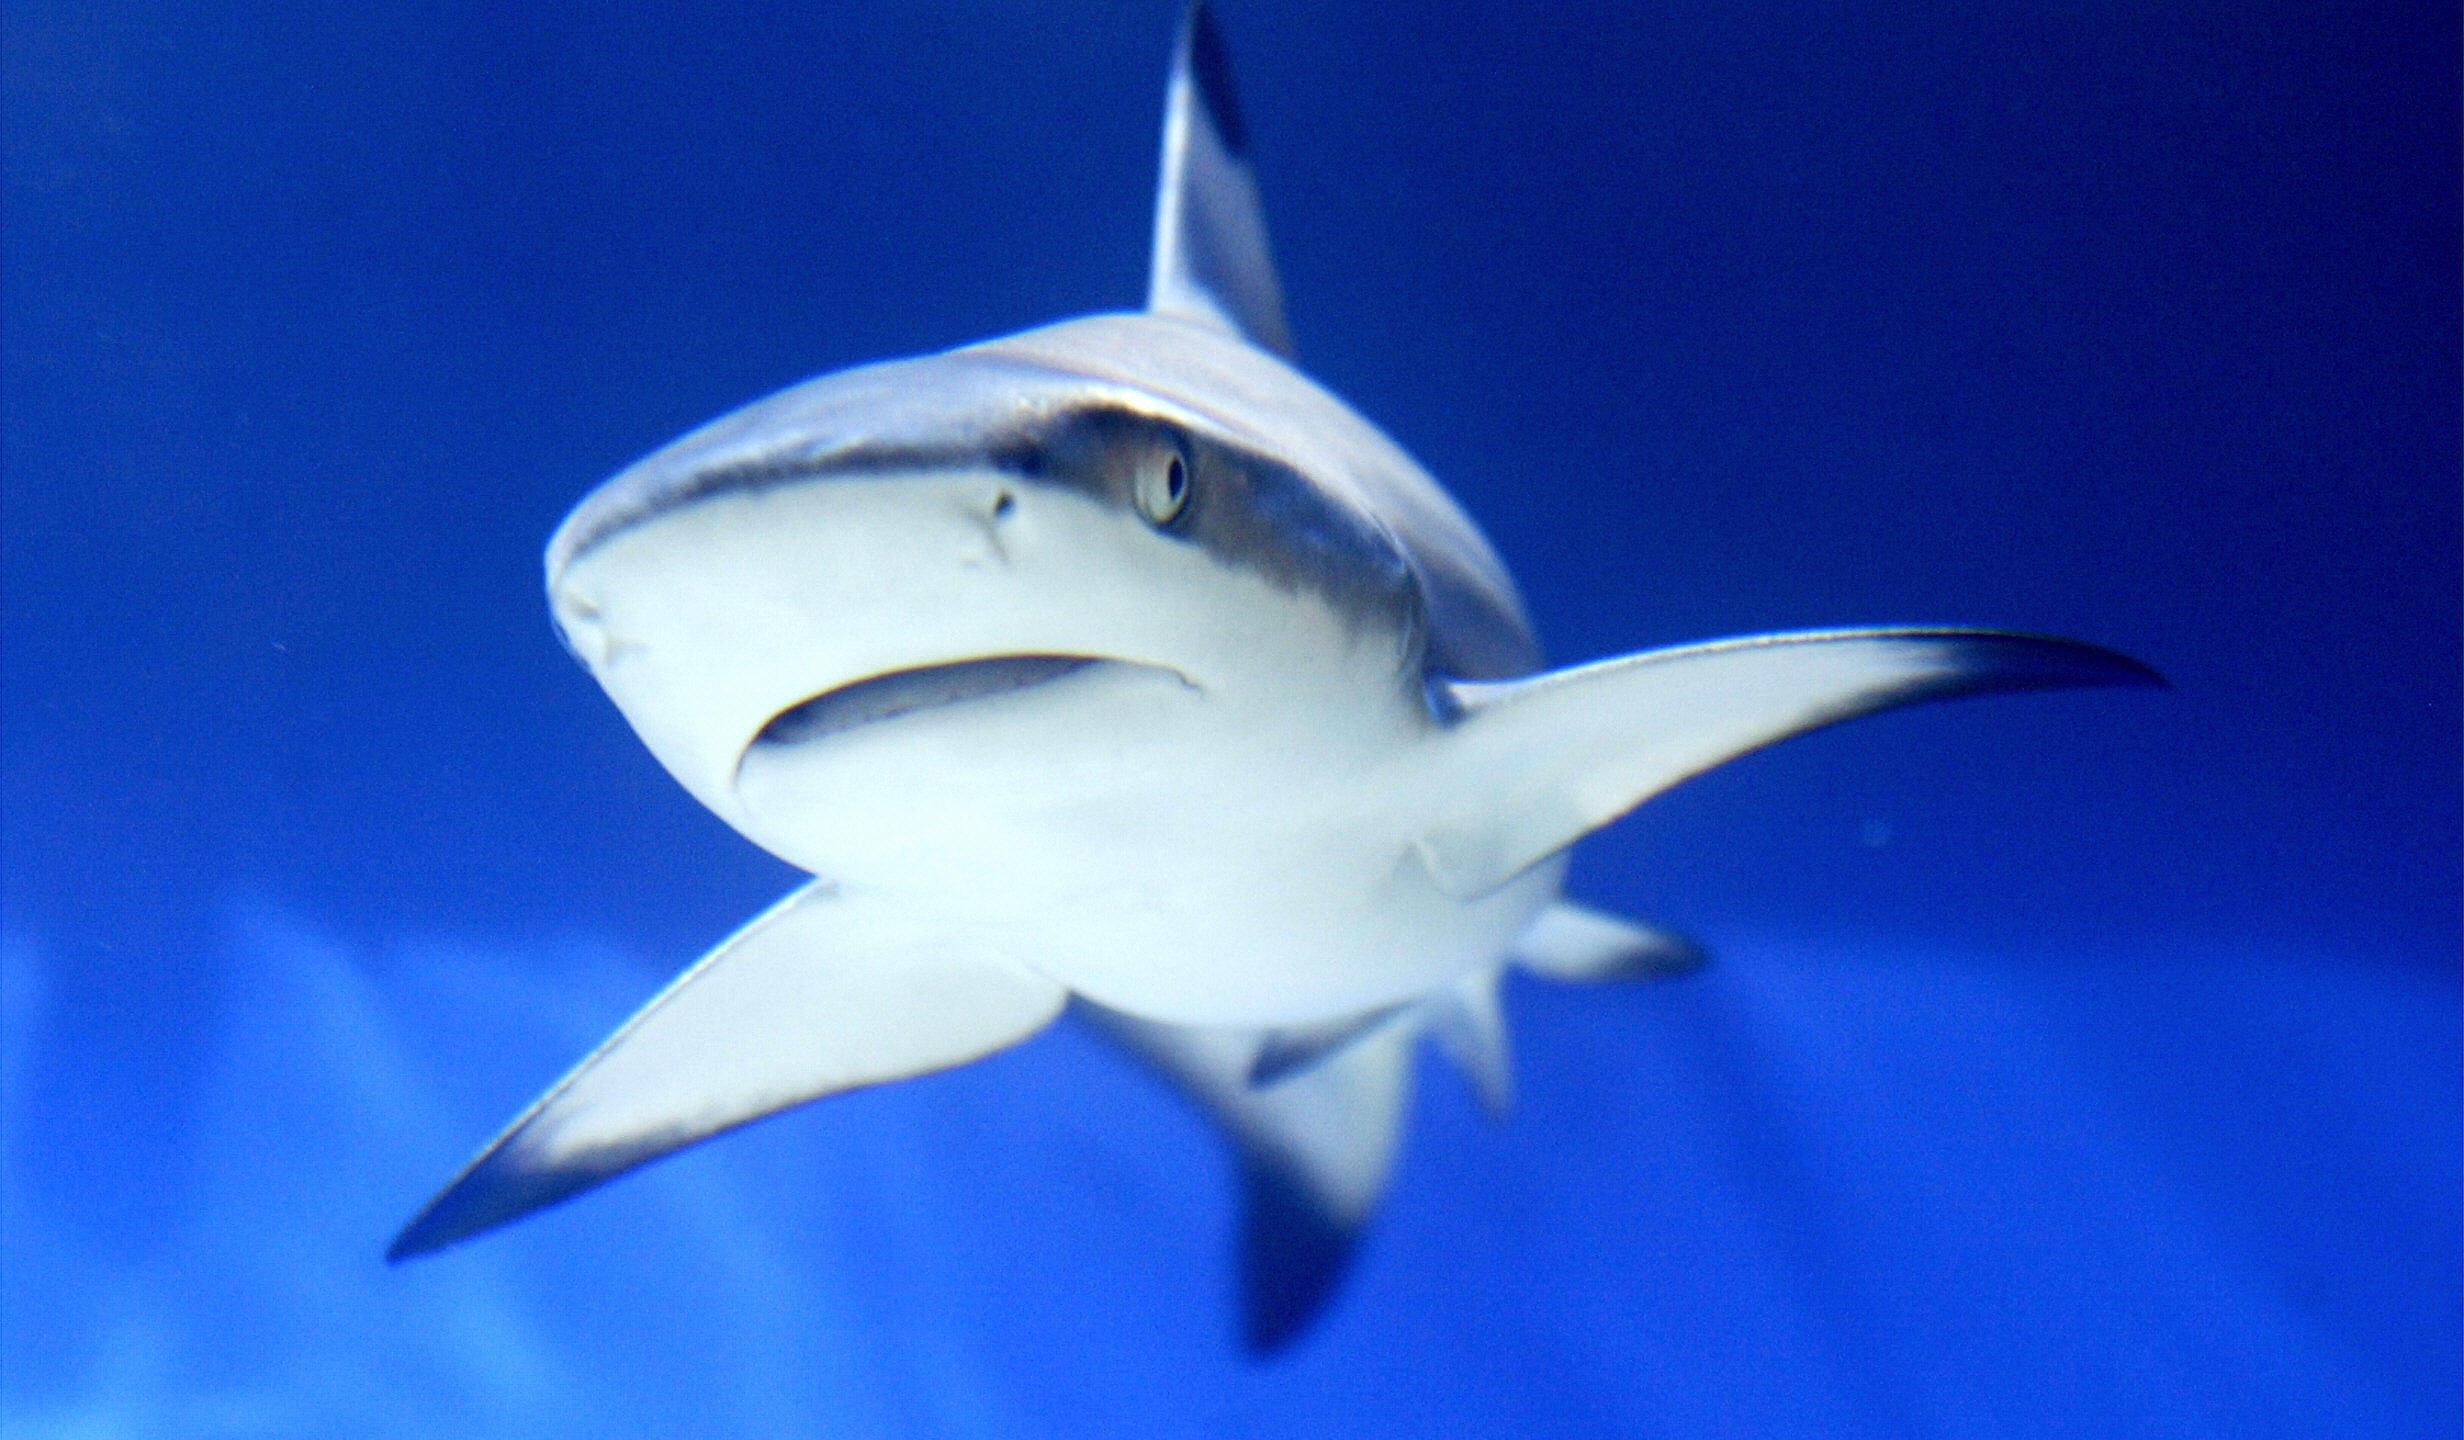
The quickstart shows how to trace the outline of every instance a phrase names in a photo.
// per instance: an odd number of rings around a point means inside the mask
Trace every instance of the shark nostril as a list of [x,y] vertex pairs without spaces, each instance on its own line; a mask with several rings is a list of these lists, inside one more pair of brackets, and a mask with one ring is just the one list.
[[1007,564],[1010,559],[1006,531],[1016,516],[1017,502],[1012,490],[1005,486],[993,492],[989,504],[975,512],[975,523],[980,529],[980,548],[973,548],[960,562],[966,569],[978,569],[993,564]]

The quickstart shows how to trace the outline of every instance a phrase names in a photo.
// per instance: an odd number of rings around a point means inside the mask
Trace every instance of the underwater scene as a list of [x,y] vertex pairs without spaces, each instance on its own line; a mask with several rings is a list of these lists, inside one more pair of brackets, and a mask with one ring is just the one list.
[[7,0],[0,54],[0,1435],[16,1436],[2456,1436],[2464,1427],[2464,483],[2459,482],[2459,17],[2451,7],[1450,4],[993,0],[621,7]]

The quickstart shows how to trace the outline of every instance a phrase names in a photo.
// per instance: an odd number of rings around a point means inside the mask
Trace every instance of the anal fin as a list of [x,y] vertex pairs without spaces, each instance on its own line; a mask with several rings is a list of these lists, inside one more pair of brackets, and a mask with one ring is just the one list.
[[1411,1062],[1418,1026],[1401,1023],[1378,1025],[1311,1066],[1263,1088],[1249,1081],[1267,1032],[1255,1028],[1181,1026],[1140,1019],[1080,1001],[1088,1016],[1197,1100],[1238,1145],[1242,1170],[1244,1209],[1239,1254],[1245,1343],[1257,1353],[1280,1351],[1304,1331],[1336,1291],[1392,1171],[1411,1088]]

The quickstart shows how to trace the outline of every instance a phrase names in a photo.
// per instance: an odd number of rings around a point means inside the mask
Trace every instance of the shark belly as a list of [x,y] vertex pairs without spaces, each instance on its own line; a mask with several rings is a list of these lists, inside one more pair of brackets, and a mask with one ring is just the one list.
[[1162,545],[1135,519],[989,469],[842,479],[710,499],[659,523],[649,541],[619,535],[576,565],[564,593],[590,616],[581,649],[668,770],[734,828],[788,862],[846,890],[907,898],[987,931],[1033,938],[1032,966],[1072,992],[1125,1014],[1170,1023],[1277,1025],[1315,1022],[1416,999],[1490,965],[1556,889],[1549,870],[1468,901],[1435,886],[1413,848],[1445,787],[1422,677],[1421,636],[1195,546]]
[[1117,1012],[1170,1023],[1275,1026],[1316,1022],[1416,999],[1498,961],[1509,942],[1556,893],[1556,866],[1467,902],[1435,885],[1411,844],[1427,813],[1421,760],[1430,723],[1391,703],[1349,704],[1390,691],[1372,664],[1358,687],[1300,688],[1288,705],[1261,706],[1166,667],[1128,662],[1032,660],[882,717],[754,745],[741,761],[733,793],[749,834],[794,863],[847,888],[913,897],[987,929],[1034,937],[1035,967],[1071,991]]

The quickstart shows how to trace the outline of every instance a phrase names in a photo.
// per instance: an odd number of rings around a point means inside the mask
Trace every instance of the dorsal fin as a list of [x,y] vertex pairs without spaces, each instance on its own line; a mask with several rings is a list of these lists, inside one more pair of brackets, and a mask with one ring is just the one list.
[[1220,328],[1285,357],[1293,355],[1256,182],[1247,154],[1247,136],[1238,107],[1225,45],[1204,0],[1195,0],[1185,18],[1168,89],[1148,310]]

